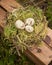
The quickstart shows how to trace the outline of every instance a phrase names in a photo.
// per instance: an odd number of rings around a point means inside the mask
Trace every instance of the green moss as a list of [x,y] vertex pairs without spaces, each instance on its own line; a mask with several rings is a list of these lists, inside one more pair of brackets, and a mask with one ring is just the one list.
[[[38,46],[40,44],[42,40],[40,39],[43,38],[44,38],[46,33],[45,34],[46,30],[45,30],[47,26],[47,25],[45,17],[41,9],[37,7],[29,6],[25,8],[20,8],[16,10],[11,12],[8,17],[7,22],[7,24],[5,28],[4,27],[4,31],[5,37],[11,41],[12,41],[12,44],[14,39],[14,44],[16,41],[16,43],[21,49],[23,52],[23,49],[26,49],[26,43],[29,48],[32,44],[36,43],[37,44],[38,42]],[[28,18],[34,18],[35,22],[33,26],[34,27],[34,31],[31,33],[30,33],[25,30],[21,30],[16,28],[15,25],[16,20],[20,19],[21,20],[24,22],[26,21],[24,20]]]

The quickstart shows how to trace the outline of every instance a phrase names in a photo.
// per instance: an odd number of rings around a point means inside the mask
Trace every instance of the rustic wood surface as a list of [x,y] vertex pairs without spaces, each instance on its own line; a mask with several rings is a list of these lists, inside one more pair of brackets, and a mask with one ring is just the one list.
[[6,16],[6,12],[0,7],[0,22],[5,20]]
[[4,25],[5,27],[6,19],[5,21],[6,17],[6,13],[0,6],[0,32],[4,31],[3,30]]
[[[46,46],[44,42],[43,41],[43,46],[42,46],[38,48],[42,51],[40,52],[39,53],[37,48],[35,48],[32,50],[28,49],[27,52],[25,52],[28,57],[38,65],[47,65],[51,62],[52,58],[52,50],[51,50]],[[30,55],[29,56],[29,54],[30,54]]]
[[0,5],[4,8],[9,12],[10,12],[14,9],[18,8],[19,7],[23,7],[21,5],[14,0],[8,0],[10,1],[6,0],[1,0],[0,3]]
[[47,33],[48,31],[46,38],[44,40],[46,44],[47,42],[47,44],[52,50],[52,31],[49,27],[47,30]]
[[[52,42],[51,41],[52,41],[52,30],[48,28],[48,34],[47,35],[49,37],[49,41],[47,40],[47,38],[44,40],[49,43],[48,44],[49,46],[47,46],[47,44],[45,42],[43,42],[43,45],[40,47],[39,48],[36,48],[35,47],[33,49],[28,49],[25,51],[25,53],[34,63],[36,63],[36,65],[48,65],[52,61],[52,50],[49,47],[51,47],[52,45],[51,45]],[[2,26],[3,27],[3,23],[4,23],[6,17],[6,12],[4,10],[5,9],[7,12],[11,12],[14,9],[18,7],[23,7],[19,3],[16,3],[16,1],[15,0],[9,0],[9,1],[8,0],[1,0],[1,2],[0,2],[1,4],[0,5],[4,8],[4,9],[3,9],[0,7],[0,23],[2,23],[2,24],[0,24],[0,26]],[[51,42],[51,43],[50,42]],[[39,51],[38,51],[39,50]]]

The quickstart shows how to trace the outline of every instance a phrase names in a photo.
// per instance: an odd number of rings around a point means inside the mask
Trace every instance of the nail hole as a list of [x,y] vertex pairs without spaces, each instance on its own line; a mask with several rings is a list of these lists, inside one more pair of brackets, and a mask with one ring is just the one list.
[[37,51],[39,54],[42,50],[38,48]]

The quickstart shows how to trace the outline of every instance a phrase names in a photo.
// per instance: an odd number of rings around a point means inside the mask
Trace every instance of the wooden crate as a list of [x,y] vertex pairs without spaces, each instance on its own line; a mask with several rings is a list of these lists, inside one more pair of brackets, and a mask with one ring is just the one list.
[[[45,39],[44,41],[43,39],[43,46],[38,48],[34,47],[30,48],[32,49],[28,48],[27,49],[24,53],[26,56],[29,56],[27,57],[35,63],[37,64],[35,65],[50,65],[51,62],[51,65],[52,65],[51,60],[52,62],[52,50],[50,44],[51,44],[50,41],[52,41],[52,30],[48,28],[48,33],[46,38]],[[5,22],[6,15],[8,11],[9,12],[10,12],[14,9],[19,7],[23,7],[21,5],[14,0],[1,0],[0,5],[1,5],[0,10],[0,22],[2,22],[2,26],[0,23],[0,26],[4,27],[3,26],[3,22]],[[47,40],[48,37],[50,40]],[[48,42],[48,46],[47,44]],[[2,7],[2,8],[1,9],[1,7]],[[3,10],[3,8],[4,8],[4,9]],[[6,12],[6,11],[7,11],[7,12]]]

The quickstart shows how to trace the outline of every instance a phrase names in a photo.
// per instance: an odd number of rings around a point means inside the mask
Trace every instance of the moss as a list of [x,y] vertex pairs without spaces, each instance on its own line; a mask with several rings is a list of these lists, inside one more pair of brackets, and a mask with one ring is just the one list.
[[[26,43],[29,48],[32,44],[37,43],[36,44],[38,43],[38,46],[40,44],[42,40],[40,39],[43,38],[44,38],[46,33],[45,34],[46,30],[45,30],[47,26],[45,17],[42,11],[39,7],[38,7],[29,6],[25,8],[21,8],[14,10],[16,11],[12,11],[9,15],[7,20],[7,24],[5,28],[4,29],[4,33],[6,38],[11,40],[9,41],[12,41],[12,44],[14,39],[14,44],[16,41],[16,43],[21,49],[23,52],[23,49],[26,49]],[[26,21],[24,20],[28,18],[34,18],[35,22],[33,26],[34,30],[32,33],[30,33],[25,30],[21,30],[16,28],[15,25],[16,20],[20,19],[21,20],[24,22]],[[33,42],[34,43],[32,43],[32,42]]]

